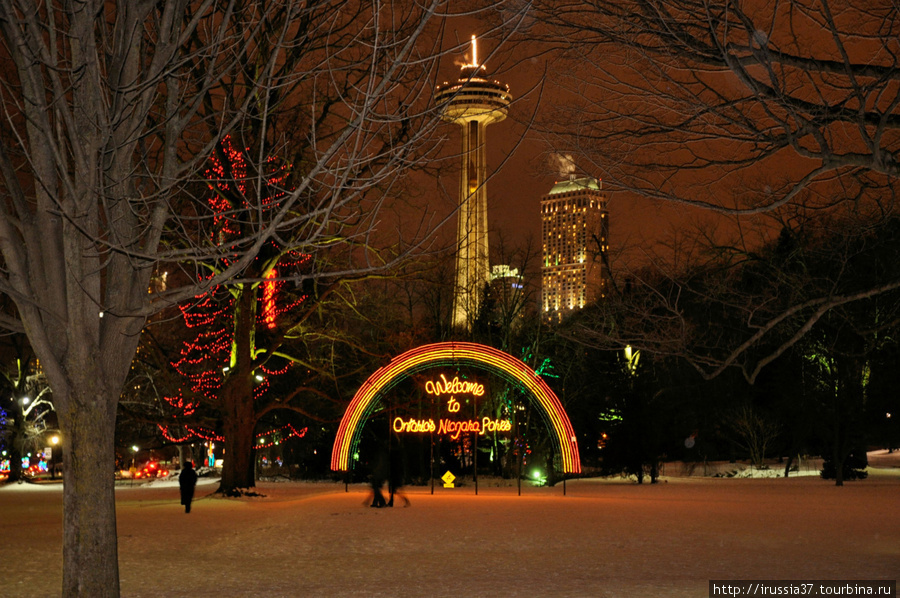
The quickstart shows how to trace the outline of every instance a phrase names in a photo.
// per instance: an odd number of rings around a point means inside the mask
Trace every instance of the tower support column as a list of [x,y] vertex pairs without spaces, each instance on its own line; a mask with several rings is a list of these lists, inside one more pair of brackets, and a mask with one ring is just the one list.
[[484,290],[490,279],[488,226],[487,213],[485,132],[487,124],[477,119],[473,119],[466,122],[462,128],[462,147],[463,155],[459,197],[461,202],[459,207],[456,268],[456,275],[452,321],[455,327],[468,327],[476,315]]

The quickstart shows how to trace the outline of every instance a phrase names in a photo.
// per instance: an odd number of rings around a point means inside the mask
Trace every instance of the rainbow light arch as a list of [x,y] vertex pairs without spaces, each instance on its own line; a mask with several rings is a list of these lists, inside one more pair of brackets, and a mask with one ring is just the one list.
[[358,390],[343,416],[335,440],[332,454],[331,469],[335,471],[348,471],[350,467],[350,458],[359,440],[361,429],[383,393],[410,375],[432,367],[465,365],[488,370],[519,386],[531,396],[548,425],[563,473],[582,473],[576,437],[569,418],[558,398],[548,385],[523,362],[501,351],[481,344],[464,342],[444,342],[425,345],[410,350],[392,359],[390,363],[373,373]]

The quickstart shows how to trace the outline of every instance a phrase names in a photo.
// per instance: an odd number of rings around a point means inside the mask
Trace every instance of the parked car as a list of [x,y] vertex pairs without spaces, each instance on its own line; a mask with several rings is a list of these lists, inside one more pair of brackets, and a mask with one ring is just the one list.
[[169,476],[169,471],[161,467],[157,461],[150,461],[140,470],[136,474],[135,478],[142,479],[164,477]]

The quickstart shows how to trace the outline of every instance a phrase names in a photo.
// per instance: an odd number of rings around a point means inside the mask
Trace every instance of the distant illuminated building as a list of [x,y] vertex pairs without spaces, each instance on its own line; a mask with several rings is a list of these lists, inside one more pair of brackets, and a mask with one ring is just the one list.
[[519,272],[518,268],[512,268],[507,265],[494,265],[491,272],[490,295],[492,306],[492,313],[488,315],[492,323],[510,331],[520,328],[524,321],[526,303],[528,294],[525,290],[523,277]]
[[515,300],[516,297],[524,296],[524,285],[523,278],[520,274],[518,268],[511,268],[507,265],[493,265],[490,278],[490,290],[495,299],[507,304]]
[[442,118],[460,126],[462,130],[461,175],[460,179],[456,271],[452,323],[456,327],[469,329],[476,315],[482,293],[490,281],[488,238],[486,179],[486,143],[485,132],[487,125],[505,120],[511,99],[508,86],[497,81],[487,79],[484,65],[478,63],[476,39],[472,36],[472,62],[464,65],[456,82],[438,85],[435,100],[442,110]]
[[491,271],[491,281],[493,285],[499,283],[504,287],[508,286],[514,289],[522,289],[522,278],[519,274],[518,268],[512,268],[507,265],[494,265]]
[[544,317],[557,322],[570,313],[606,295],[608,283],[607,263],[608,241],[608,229],[607,194],[603,192],[601,181],[588,177],[578,178],[570,173],[568,178],[556,184],[541,201],[542,233],[542,310]]

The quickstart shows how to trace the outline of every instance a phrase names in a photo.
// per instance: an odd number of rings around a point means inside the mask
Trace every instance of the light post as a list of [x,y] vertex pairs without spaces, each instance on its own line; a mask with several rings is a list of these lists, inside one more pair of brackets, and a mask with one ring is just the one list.
[[[255,457],[253,461],[254,465],[254,480],[258,477],[259,473],[259,469],[261,465],[261,461],[263,458],[263,454],[261,450],[258,450],[256,458]],[[265,445],[265,437],[261,437],[258,441],[260,449]]]
[[887,436],[888,452],[889,454],[893,453],[894,449],[894,441],[893,430],[891,424],[891,420],[892,416],[891,412],[886,412],[887,430]]
[[55,464],[56,459],[57,449],[60,439],[58,435],[53,435],[50,440],[52,446],[51,449],[52,451],[49,459],[48,466],[50,470],[51,479],[55,479],[55,475],[56,471]]
[[133,454],[132,459],[132,465],[130,469],[131,477],[131,484],[132,486],[137,472],[137,469],[135,464],[136,458],[136,454],[140,448],[136,445],[131,446]]

